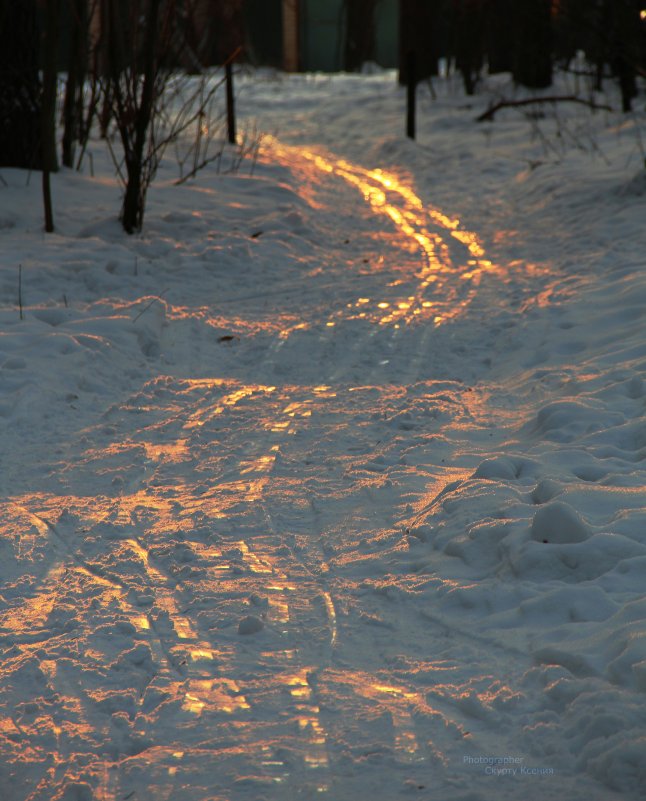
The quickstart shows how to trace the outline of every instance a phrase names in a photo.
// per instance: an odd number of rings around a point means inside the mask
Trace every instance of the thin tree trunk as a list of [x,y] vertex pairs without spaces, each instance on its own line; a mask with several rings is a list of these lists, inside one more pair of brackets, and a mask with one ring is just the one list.
[[52,233],[54,229],[50,182],[50,173],[57,170],[56,141],[55,133],[56,127],[57,52],[59,35],[61,0],[48,0],[46,8],[44,46],[43,81],[43,96],[41,126],[41,138],[43,185],[43,194],[45,218],[45,230]]
[[88,35],[87,0],[68,0],[72,18],[68,64],[68,77],[66,85],[63,114],[64,122],[64,129],[62,141],[62,164],[67,167],[72,167],[74,162],[74,143],[78,142],[83,111],[83,86],[87,69],[87,43]]

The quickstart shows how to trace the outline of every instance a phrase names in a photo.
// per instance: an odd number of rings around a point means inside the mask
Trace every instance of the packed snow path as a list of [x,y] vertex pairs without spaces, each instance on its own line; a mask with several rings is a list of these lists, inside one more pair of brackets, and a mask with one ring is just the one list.
[[[440,494],[471,474],[502,438],[501,431],[520,412],[487,406],[488,386],[474,382],[497,337],[505,337],[504,304],[519,306],[535,293],[532,276],[511,273],[490,261],[477,234],[418,199],[411,181],[313,151],[272,143],[265,170],[290,169],[300,182],[300,197],[317,211],[319,229],[308,232],[306,214],[278,209],[251,237],[260,249],[264,241],[308,234],[315,252],[301,257],[302,282],[257,276],[258,290],[202,299],[213,319],[231,321],[213,340],[212,368],[168,325],[154,348],[183,355],[182,370],[159,372],[90,426],[59,443],[41,487],[12,496],[4,508],[5,523],[19,541],[18,558],[33,567],[8,588],[3,624],[6,713],[2,720],[4,756],[0,784],[6,801],[157,799],[164,801],[313,798],[348,799],[439,798],[613,798],[612,794],[553,753],[531,752],[525,730],[544,701],[526,680],[534,667],[522,635],[479,630],[479,617],[447,620],[427,599],[472,585],[431,571],[414,525]],[[191,310],[176,305],[177,325],[191,324]],[[496,295],[497,325],[486,325],[486,309]],[[465,313],[472,320],[465,330],[444,327]],[[228,374],[217,363],[226,352]],[[335,233],[340,214],[348,225]]]

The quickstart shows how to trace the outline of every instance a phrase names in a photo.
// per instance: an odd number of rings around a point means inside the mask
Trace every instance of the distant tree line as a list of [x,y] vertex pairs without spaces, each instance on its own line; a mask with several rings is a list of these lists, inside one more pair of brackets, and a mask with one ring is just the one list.
[[584,53],[591,73],[599,86],[605,74],[613,75],[620,86],[624,111],[630,110],[637,93],[637,76],[646,77],[646,24],[643,0],[400,0],[400,81],[406,82],[405,53],[415,51],[418,77],[431,77],[438,74],[441,59],[445,59],[461,73],[467,93],[474,93],[479,75],[486,69],[489,73],[510,72],[517,84],[534,89],[542,89],[551,86],[554,66],[569,68],[578,50]]
[[[78,165],[95,122],[104,135],[111,123],[120,136],[123,152],[124,203],[120,219],[128,232],[140,229],[146,188],[153,176],[164,145],[155,123],[163,111],[159,104],[172,69],[200,73],[206,65],[223,64],[242,43],[252,59],[255,54],[247,23],[250,14],[257,21],[279,18],[287,0],[89,0],[0,0],[0,165],[42,170],[47,230],[53,229],[48,174],[56,170],[60,159],[65,166]],[[461,74],[466,92],[472,94],[482,73],[510,72],[517,84],[538,90],[550,86],[554,68],[574,69],[574,56],[584,51],[587,71],[598,85],[609,75],[619,83],[624,111],[630,110],[638,90],[638,79],[646,76],[646,0],[400,0],[400,81],[406,81],[407,53],[415,52],[417,78],[437,76],[442,60]],[[342,0],[339,6],[343,23],[343,61],[347,70],[355,70],[375,56],[375,18],[381,0]],[[57,82],[60,71],[67,73],[61,115],[57,120]],[[63,128],[60,152],[55,133],[59,118]],[[288,0],[298,20],[298,0]],[[185,109],[186,126],[196,119]]]

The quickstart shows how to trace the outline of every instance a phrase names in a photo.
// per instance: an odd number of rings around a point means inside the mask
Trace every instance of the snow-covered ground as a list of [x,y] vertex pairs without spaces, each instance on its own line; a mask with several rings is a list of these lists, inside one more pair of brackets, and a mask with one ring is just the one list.
[[101,141],[91,143],[94,174],[62,171],[54,179],[56,234],[43,234],[38,176],[4,168],[0,185],[0,413],[2,417],[0,544],[0,795],[1,801],[351,799],[431,798],[452,801],[642,799],[646,785],[646,335],[644,114],[625,115],[564,106],[500,113],[487,125],[473,121],[494,97],[515,95],[505,76],[491,81],[476,98],[465,98],[455,78],[419,87],[418,141],[404,138],[404,94],[390,72],[356,76],[290,76],[260,71],[238,81],[239,122],[265,132],[257,159],[252,152],[232,173],[235,151],[179,187],[174,159],[165,161],[149,197],[143,234],[128,238],[118,227],[119,188]]

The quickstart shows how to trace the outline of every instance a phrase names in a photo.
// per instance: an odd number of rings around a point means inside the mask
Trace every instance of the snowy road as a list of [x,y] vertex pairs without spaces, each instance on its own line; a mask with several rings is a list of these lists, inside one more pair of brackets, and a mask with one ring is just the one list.
[[[411,514],[393,485],[429,479],[407,465],[397,433],[402,430],[410,453],[410,431],[425,422],[447,433],[451,420],[474,426],[480,412],[475,392],[457,381],[424,381],[430,338],[441,323],[460,314],[475,297],[481,273],[493,271],[476,236],[436,211],[426,211],[412,189],[391,176],[276,144],[267,158],[286,162],[309,189],[321,217],[344,205],[356,243],[340,241],[326,259],[335,270],[305,310],[286,293],[272,300],[272,314],[286,321],[243,368],[253,384],[237,378],[189,379],[158,376],[68,448],[56,470],[61,494],[25,496],[9,504],[14,526],[35,532],[20,541],[44,567],[2,622],[14,634],[15,671],[33,673],[28,697],[13,699],[21,715],[8,724],[28,747],[30,781],[11,797],[44,800],[82,769],[100,779],[94,795],[103,801],[132,797],[184,798],[305,797],[328,791],[332,798],[393,797],[406,788],[421,791],[461,771],[466,742],[491,750],[493,733],[475,716],[482,693],[503,707],[515,698],[513,683],[528,661],[500,646],[481,663],[478,640],[399,603],[439,579],[417,574],[400,521]],[[280,366],[292,348],[305,360],[301,384],[284,383]],[[378,257],[379,296],[361,296],[361,269]],[[360,767],[367,763],[381,766],[374,778]],[[440,472],[440,483],[466,471]],[[500,751],[512,751],[511,743],[495,742]]]
[[[612,615],[621,593],[609,579],[603,591],[568,575],[527,568],[526,545],[548,544],[550,501],[562,491],[550,477],[575,422],[565,407],[538,414],[543,429],[522,427],[566,384],[564,368],[538,370],[556,339],[549,332],[574,327],[551,298],[571,285],[552,261],[533,265],[489,255],[484,236],[428,202],[406,170],[373,169],[325,150],[267,138],[253,175],[221,177],[211,185],[169,190],[180,208],[153,201],[148,234],[125,244],[102,223],[48,246],[38,258],[70,264],[45,286],[65,301],[34,303],[30,314],[43,351],[64,366],[52,380],[50,416],[20,418],[6,438],[28,457],[3,476],[2,693],[0,783],[2,801],[335,799],[572,799],[603,801],[625,797],[600,781],[608,774],[620,788],[625,765],[588,769],[566,748],[573,731],[594,732],[576,700],[620,694],[628,733],[642,726],[630,688],[610,688],[583,655],[571,657],[560,629],[536,657],[543,632],[575,618],[590,628]],[[1,375],[28,405],[42,388],[18,383],[36,351],[19,329],[15,356]],[[505,365],[519,359],[518,316],[529,310],[537,328],[517,375]],[[607,570],[621,570],[642,551],[613,540]],[[638,414],[639,384],[632,377],[621,420]],[[81,312],[67,304],[83,281],[89,298]],[[575,519],[579,540],[594,528]],[[593,412],[616,423],[594,397]],[[577,381],[595,381],[597,373],[581,369]],[[588,453],[585,476],[598,475]],[[620,717],[602,717],[609,733]],[[25,290],[36,296],[38,273]],[[635,484],[635,509],[643,498]]]

